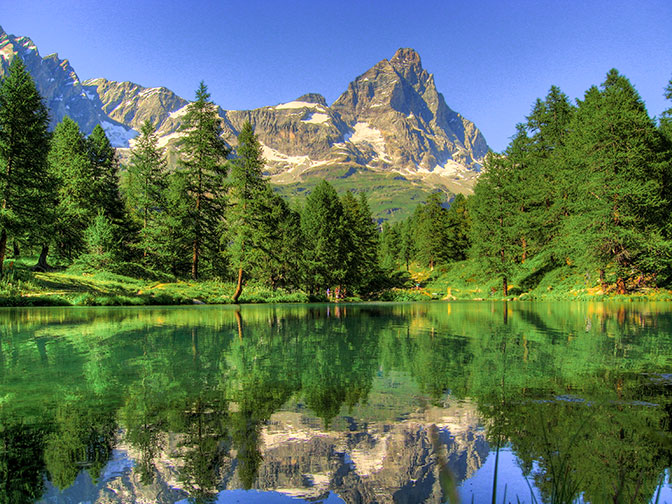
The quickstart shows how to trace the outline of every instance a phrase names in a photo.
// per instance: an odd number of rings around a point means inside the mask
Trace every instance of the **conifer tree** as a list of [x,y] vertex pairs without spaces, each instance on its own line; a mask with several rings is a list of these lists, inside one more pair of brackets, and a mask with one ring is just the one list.
[[413,216],[413,225],[415,229],[415,256],[418,261],[427,266],[433,269],[436,264],[447,259],[448,246],[447,211],[442,205],[442,195],[438,193],[432,193],[428,198],[426,204],[417,206]]
[[167,175],[166,171],[167,163],[162,149],[158,147],[158,141],[153,124],[148,119],[141,128],[140,133],[131,151],[126,188],[126,198],[133,218],[139,222],[140,230],[138,247],[142,253],[144,264],[160,268],[167,263],[168,247],[167,239],[170,233],[168,228],[166,204]]
[[227,167],[226,159],[230,151],[221,136],[221,122],[216,105],[210,101],[210,96],[205,85],[202,81],[196,93],[196,99],[188,106],[181,129],[185,133],[180,146],[180,170],[184,172],[185,194],[190,210],[190,218],[185,223],[188,227],[187,231],[191,236],[191,277],[198,280],[201,256],[205,253],[214,269],[221,260],[221,238],[226,203],[225,199]]
[[502,281],[502,292],[504,296],[508,295],[508,282],[518,250],[516,242],[517,235],[513,222],[513,217],[516,212],[516,203],[511,191],[510,179],[512,170],[511,163],[508,159],[501,155],[490,153],[486,156],[483,171],[475,188],[471,203],[472,225],[472,247],[471,252],[475,259],[483,265],[486,271],[493,273],[500,277]]
[[67,257],[72,258],[84,250],[84,231],[97,213],[98,205],[96,194],[92,191],[93,171],[88,152],[86,142],[77,125],[73,120],[66,116],[54,129],[48,159],[50,172],[58,188],[56,199],[56,219],[53,237],[59,251]]
[[119,190],[119,184],[118,171],[119,165],[116,153],[102,127],[98,123],[89,136],[86,143],[90,161],[93,178],[92,184],[94,196],[97,202],[98,207],[114,224],[120,224],[124,218],[123,206]]
[[272,195],[269,184],[263,177],[264,162],[261,145],[257,139],[250,121],[246,121],[238,137],[237,158],[233,163],[231,171],[231,211],[228,219],[232,232],[231,254],[234,265],[237,269],[237,285],[232,300],[236,303],[242,291],[244,278],[256,265],[268,260],[271,254],[270,248],[272,232],[270,200]]
[[468,210],[467,199],[463,194],[457,194],[453,200],[446,214],[447,238],[447,256],[449,260],[457,261],[466,259],[468,250],[470,246],[469,236],[471,231],[471,221]]
[[358,290],[366,288],[378,274],[378,232],[377,227],[372,217],[365,192],[361,192],[357,199],[351,192],[347,191],[340,200],[344,211],[344,231],[348,234],[347,241],[347,253],[346,257],[347,267],[346,277],[348,285]]
[[382,227],[380,238],[379,257],[379,262],[382,268],[388,272],[394,272],[399,266],[399,262],[401,254],[401,244],[400,224],[391,225],[387,222],[385,222]]
[[34,83],[20,58],[15,56],[10,65],[8,74],[0,84],[0,275],[2,272],[8,238],[32,229],[35,236],[48,215],[48,209],[42,206],[48,204],[48,194],[52,187],[47,174],[46,158],[48,150],[48,114]]
[[567,139],[564,157],[574,178],[574,190],[570,198],[569,218],[565,222],[564,235],[572,238],[568,246],[574,260],[585,266],[598,269],[602,283],[606,285],[605,272],[609,267],[614,269],[617,291],[624,294],[626,279],[645,272],[656,273],[667,267],[663,258],[669,256],[669,245],[660,232],[660,223],[666,219],[667,201],[663,189],[665,172],[661,157],[661,137],[638,94],[627,79],[612,68],[600,89],[594,87],[588,90],[576,113]]
[[322,180],[307,197],[301,220],[302,232],[305,240],[304,255],[305,260],[304,265],[306,286],[313,293],[321,291],[329,287],[341,285],[346,281],[347,267],[347,260],[350,247],[347,234],[344,229],[344,212],[342,204],[334,188],[326,180]]

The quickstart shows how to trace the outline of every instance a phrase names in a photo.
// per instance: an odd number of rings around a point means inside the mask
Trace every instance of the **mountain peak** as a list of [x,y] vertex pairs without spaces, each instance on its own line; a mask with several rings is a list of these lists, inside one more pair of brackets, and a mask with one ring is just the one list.
[[300,102],[313,103],[327,107],[326,99],[321,94],[317,93],[307,93],[296,99],[296,101]]
[[399,48],[395,53],[390,62],[394,66],[400,65],[405,66],[417,66],[418,68],[422,68],[421,60],[420,56],[414,49],[410,48]]

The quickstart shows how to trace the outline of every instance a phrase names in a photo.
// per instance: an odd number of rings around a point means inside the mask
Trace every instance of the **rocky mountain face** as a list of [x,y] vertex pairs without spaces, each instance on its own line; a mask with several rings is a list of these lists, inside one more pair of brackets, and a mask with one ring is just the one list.
[[[420,56],[412,49],[399,49],[390,60],[384,59],[351,82],[345,92],[330,106],[320,94],[308,93],[291,102],[249,110],[220,110],[225,140],[235,147],[237,135],[245,121],[249,120],[263,145],[267,172],[275,184],[291,187],[298,192],[310,188],[311,181],[327,178],[349,189],[343,179],[350,179],[349,185],[364,188],[374,186],[396,196],[373,202],[374,211],[395,213],[400,199],[416,200],[419,192],[440,189],[450,194],[471,192],[488,148],[485,139],[475,125],[448,107],[443,96],[436,88],[433,76],[422,67]],[[55,54],[42,58],[30,38],[8,35],[0,27],[0,78],[5,73],[12,58],[17,56],[23,59],[51,110],[52,126],[67,114],[78,123],[86,135],[100,122],[115,147],[129,148],[142,123],[148,119],[156,125],[161,145],[173,150],[180,136],[181,119],[189,102],[166,88],[146,88],[130,82],[115,82],[100,78],[81,82],[67,60],[62,60]]]
[[16,37],[6,33],[0,26],[0,78],[4,77],[13,58],[18,56],[22,59],[33,79],[49,110],[51,127],[53,127],[67,115],[77,122],[84,133],[88,135],[97,124],[101,124],[114,146],[119,147],[128,146],[128,141],[137,134],[133,129],[109,117],[101,107],[101,101],[95,90],[82,83],[67,59],[61,60],[56,53],[42,57],[34,43],[27,37]]

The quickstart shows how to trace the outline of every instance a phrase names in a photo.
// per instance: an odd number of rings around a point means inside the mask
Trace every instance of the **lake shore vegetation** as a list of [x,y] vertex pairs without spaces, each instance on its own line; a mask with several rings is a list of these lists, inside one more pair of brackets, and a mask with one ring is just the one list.
[[[457,195],[448,201],[442,192],[433,193],[404,220],[380,223],[373,219],[365,191],[338,193],[326,179],[312,189],[301,206],[292,206],[274,191],[264,171],[263,150],[249,121],[236,139],[221,138],[221,117],[202,82],[185,116],[176,168],[170,169],[151,122],[146,122],[132,146],[128,164],[123,166],[100,125],[87,138],[69,117],[48,132],[48,113],[26,68],[16,57],[0,88],[0,306],[53,304],[103,305],[370,300],[394,301],[440,299],[601,299],[609,297],[672,299],[672,199],[672,107],[657,120],[649,116],[639,95],[627,78],[611,69],[602,85],[592,87],[575,104],[554,85],[544,99],[538,99],[503,153],[488,153],[473,195]],[[672,99],[672,80],[665,95]]]

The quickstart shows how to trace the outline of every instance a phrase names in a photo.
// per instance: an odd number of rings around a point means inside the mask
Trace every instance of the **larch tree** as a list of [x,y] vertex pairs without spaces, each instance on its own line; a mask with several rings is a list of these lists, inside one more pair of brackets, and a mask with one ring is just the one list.
[[196,93],[196,100],[188,105],[181,129],[185,134],[181,141],[179,170],[184,173],[185,193],[190,209],[190,217],[187,222],[192,239],[191,248],[191,275],[193,279],[199,279],[199,263],[204,252],[215,268],[221,251],[221,238],[226,206],[227,176],[227,160],[230,150],[221,136],[222,128],[217,106],[211,100],[206,86],[202,81]]
[[73,120],[66,116],[55,128],[52,137],[48,158],[50,173],[58,188],[56,200],[56,220],[52,238],[56,243],[59,252],[71,259],[84,250],[85,246],[84,233],[89,224],[97,214],[99,208],[95,193],[91,189],[94,176],[85,140],[78,126]]
[[517,240],[518,235],[514,225],[514,219],[517,209],[517,205],[511,192],[512,188],[510,182],[512,169],[512,164],[505,156],[489,153],[485,159],[483,172],[475,187],[470,207],[472,218],[472,247],[470,252],[477,261],[483,265],[486,270],[499,276],[502,281],[502,292],[504,296],[508,295],[509,278],[519,250]]
[[649,117],[642,100],[627,78],[611,69],[600,89],[593,87],[587,91],[584,100],[580,102],[568,135],[564,158],[572,172],[574,191],[570,200],[569,218],[565,220],[564,234],[572,237],[571,248],[573,259],[587,266],[597,267],[603,287],[608,284],[605,274],[608,269],[614,272],[617,293],[626,293],[626,279],[648,273],[654,274],[669,265],[670,246],[661,234],[660,225],[667,217],[668,201],[664,189],[665,168],[662,157],[662,138],[653,120]]
[[148,119],[142,126],[131,153],[126,182],[126,199],[132,216],[140,227],[138,247],[143,257],[143,261],[146,265],[158,267],[166,263],[166,240],[169,234],[166,215],[167,162],[164,155],[163,149],[159,147],[154,125]]
[[313,293],[318,292],[332,286],[340,285],[345,282],[348,268],[347,261],[350,246],[345,228],[345,220],[343,206],[334,188],[326,180],[322,180],[307,197],[303,211],[301,221],[302,232],[305,240],[304,255],[304,270],[306,286]]
[[235,304],[241,295],[245,278],[256,265],[269,259],[271,253],[270,248],[273,231],[271,223],[271,209],[269,205],[272,193],[269,185],[263,175],[264,161],[261,147],[250,122],[246,121],[238,135],[237,158],[232,162],[230,197],[231,206],[228,219],[231,231],[231,254],[233,263],[237,271],[237,285],[232,299]]
[[0,275],[6,254],[8,238],[28,229],[36,229],[46,211],[44,197],[52,187],[47,176],[48,128],[48,112],[32,79],[20,58],[15,56],[10,65],[8,74],[0,84]]

